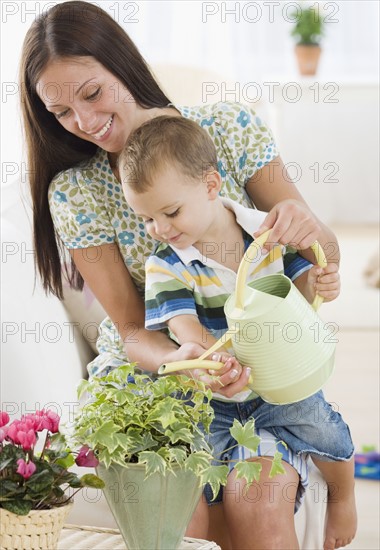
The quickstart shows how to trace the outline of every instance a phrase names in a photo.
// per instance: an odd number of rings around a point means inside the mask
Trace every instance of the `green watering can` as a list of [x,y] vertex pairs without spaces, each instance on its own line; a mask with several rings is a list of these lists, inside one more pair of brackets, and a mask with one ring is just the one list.
[[[247,278],[254,259],[260,258],[261,250],[271,231],[267,231],[250,244],[245,253],[238,270],[235,291],[226,302],[224,308],[228,326],[227,332],[209,349],[199,359],[174,362],[161,366],[158,373],[162,374],[195,368],[219,370],[224,364],[204,359],[231,341],[234,352],[239,362],[252,368],[248,387],[259,395],[266,401],[273,404],[289,404],[303,400],[320,390],[332,373],[334,365],[335,343],[327,324],[323,322],[316,312],[323,300],[318,294],[311,306],[287,276],[280,274],[267,275],[246,284]],[[319,243],[315,242],[311,247],[320,266],[324,268],[327,264],[324,252]]]

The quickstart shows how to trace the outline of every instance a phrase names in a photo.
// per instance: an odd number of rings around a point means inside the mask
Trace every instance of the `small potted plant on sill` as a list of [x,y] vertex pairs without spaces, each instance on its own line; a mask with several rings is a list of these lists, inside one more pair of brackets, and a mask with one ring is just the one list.
[[[60,418],[55,412],[48,410],[38,410],[34,413],[25,415],[19,420],[10,421],[9,415],[5,412],[0,412],[0,506],[1,550],[10,550],[21,548],[31,550],[45,548],[55,550],[63,523],[72,505],[73,495],[84,487],[102,488],[104,484],[95,474],[86,474],[81,477],[68,469],[77,462],[67,445],[65,436],[59,431]],[[83,457],[85,450],[81,450],[78,457],[83,466],[91,466],[91,456]],[[71,494],[65,492],[70,488],[75,491]],[[37,451],[38,443],[42,444],[42,449]]]
[[[206,437],[214,414],[209,402],[213,394],[202,383],[182,375],[168,375],[155,380],[146,374],[137,371],[133,363],[116,368],[104,377],[95,377],[88,381],[83,380],[78,389],[79,399],[86,393],[89,399],[74,421],[74,438],[77,444],[85,445],[92,449],[99,464],[96,471],[105,483],[104,492],[108,503],[128,548],[145,550],[178,549],[206,482],[210,484],[215,496],[221,485],[226,485],[229,469],[225,463],[216,464]],[[261,439],[254,432],[254,421],[250,420],[243,426],[236,420],[230,431],[238,444],[256,450]],[[260,463],[241,461],[235,465],[237,476],[246,480],[246,490],[253,481],[259,480],[261,467]],[[281,463],[281,453],[277,452],[272,464],[271,476],[285,472]]]
[[298,40],[295,49],[299,68],[301,75],[314,75],[316,73],[321,52],[320,40],[324,33],[324,22],[319,11],[319,7],[309,6],[311,7],[301,7],[293,12],[292,16],[296,22],[290,34]]

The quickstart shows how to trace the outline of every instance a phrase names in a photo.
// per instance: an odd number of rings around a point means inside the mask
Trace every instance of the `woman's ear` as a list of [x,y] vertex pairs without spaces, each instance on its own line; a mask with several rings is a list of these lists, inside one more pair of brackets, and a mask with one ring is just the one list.
[[222,184],[221,175],[215,170],[212,170],[205,172],[204,177],[205,183],[206,181],[207,192],[209,200],[214,200],[218,197]]

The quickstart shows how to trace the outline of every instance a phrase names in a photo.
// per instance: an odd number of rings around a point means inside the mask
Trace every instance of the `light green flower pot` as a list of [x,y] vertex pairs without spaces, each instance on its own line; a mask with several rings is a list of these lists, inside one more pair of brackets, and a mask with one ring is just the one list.
[[186,528],[198,503],[202,493],[202,489],[199,485],[199,479],[192,472],[183,470],[179,467],[174,467],[175,475],[169,472],[164,476],[156,472],[145,481],[145,465],[129,464],[124,467],[117,464],[112,464],[107,470],[102,464],[97,467],[97,473],[105,482],[104,494],[126,544],[128,550],[176,550],[182,542]]

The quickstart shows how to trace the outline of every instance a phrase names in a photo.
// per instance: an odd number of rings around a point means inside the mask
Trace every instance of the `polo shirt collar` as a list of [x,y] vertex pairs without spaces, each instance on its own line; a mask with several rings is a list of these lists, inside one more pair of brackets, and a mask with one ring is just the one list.
[[[245,207],[236,202],[224,197],[220,197],[224,207],[235,213],[237,223],[249,234],[252,235],[258,228],[268,213]],[[189,265],[193,262],[198,260],[203,264],[210,267],[214,266],[221,267],[218,263],[202,254],[198,249],[193,246],[191,246],[185,249],[179,249],[171,245],[169,245],[181,260],[184,265]]]

